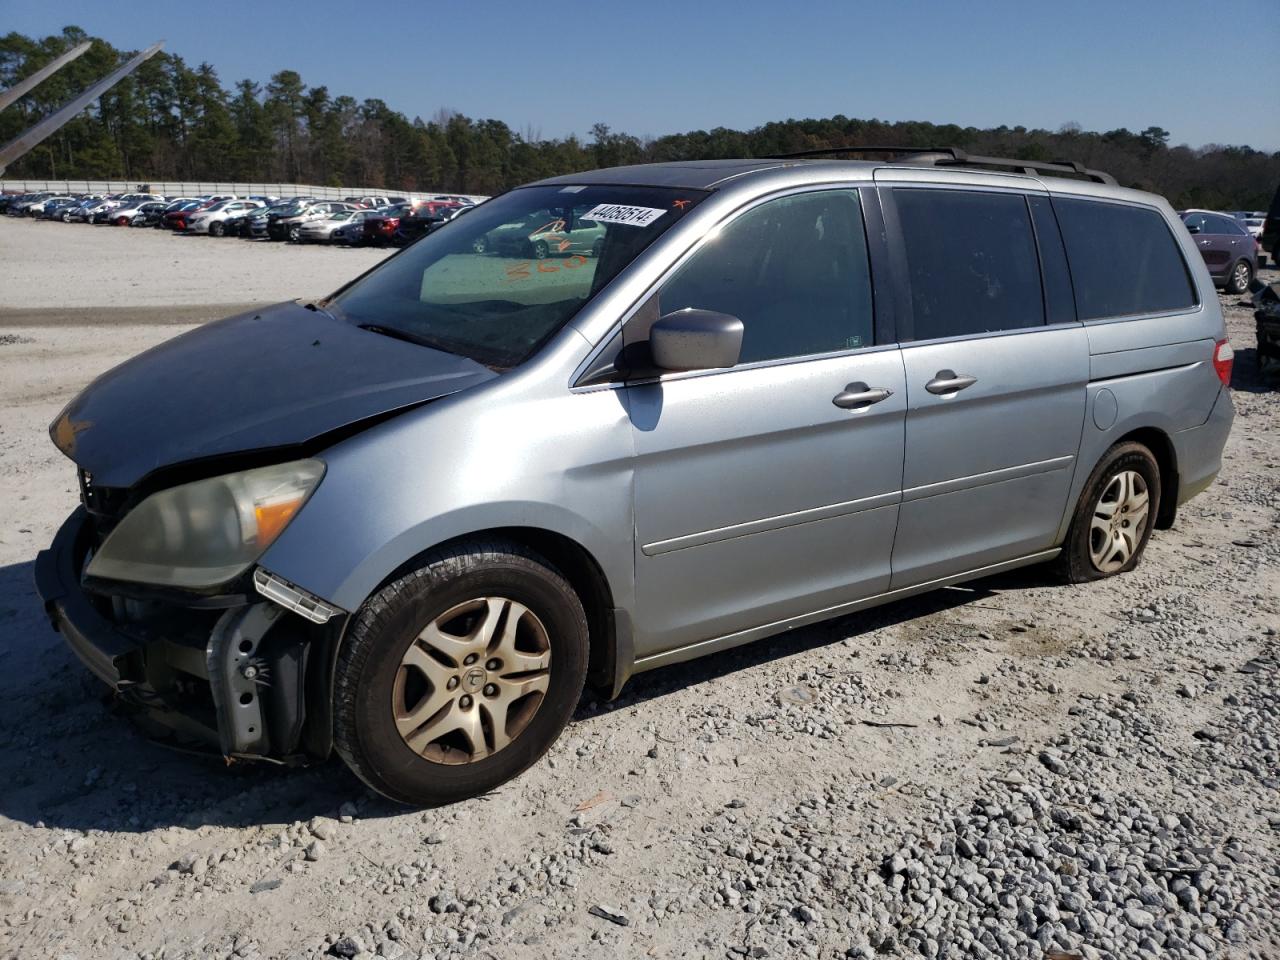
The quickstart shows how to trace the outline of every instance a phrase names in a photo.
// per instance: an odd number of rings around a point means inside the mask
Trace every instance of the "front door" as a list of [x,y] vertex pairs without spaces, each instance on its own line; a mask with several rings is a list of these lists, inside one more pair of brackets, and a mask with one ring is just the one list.
[[887,220],[896,212],[901,239],[899,265],[905,277],[909,306],[903,352],[908,402],[902,504],[893,555],[893,589],[913,586],[1053,548],[1064,512],[1080,443],[1089,370],[1088,340],[1083,326],[1075,322],[1060,240],[1047,198],[1008,191],[897,187],[886,196]]
[[693,307],[733,314],[745,323],[741,361],[734,369],[671,375],[624,390],[635,442],[636,653],[645,656],[786,621],[887,590],[903,462],[904,381],[900,350],[875,345],[867,248],[858,191],[826,189],[768,200],[737,216],[679,267],[635,320]]

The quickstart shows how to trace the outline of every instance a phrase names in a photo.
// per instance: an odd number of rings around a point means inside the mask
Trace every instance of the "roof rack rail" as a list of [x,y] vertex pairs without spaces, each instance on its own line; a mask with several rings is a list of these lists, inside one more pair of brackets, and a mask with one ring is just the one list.
[[976,166],[1015,170],[1029,175],[1042,174],[1066,174],[1084,177],[1094,182],[1116,186],[1118,182],[1108,173],[1087,168],[1077,161],[1062,160],[1047,162],[971,155],[955,147],[848,146],[808,150],[770,156],[766,159],[798,159],[835,154],[857,153],[904,154],[902,162],[943,166]]

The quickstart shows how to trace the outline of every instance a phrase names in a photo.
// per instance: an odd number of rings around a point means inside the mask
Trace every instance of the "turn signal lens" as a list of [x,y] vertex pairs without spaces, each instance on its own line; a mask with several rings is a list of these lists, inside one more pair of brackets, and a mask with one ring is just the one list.
[[1224,386],[1230,386],[1234,356],[1234,352],[1228,340],[1224,339],[1216,342],[1213,357],[1213,364],[1219,378]]

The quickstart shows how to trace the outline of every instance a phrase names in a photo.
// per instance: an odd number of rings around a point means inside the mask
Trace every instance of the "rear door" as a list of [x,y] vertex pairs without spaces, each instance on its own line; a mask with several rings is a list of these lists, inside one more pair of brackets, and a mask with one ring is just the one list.
[[943,182],[898,183],[882,191],[888,234],[893,240],[903,318],[900,325],[908,404],[902,502],[893,554],[892,589],[907,587],[1052,549],[1065,508],[1080,440],[1089,368],[1088,341],[1083,327],[1077,323],[1061,240],[1047,196],[1031,181],[1016,189],[989,189],[977,184]]
[[1233,246],[1230,234],[1223,230],[1219,221],[1226,219],[1205,213],[1193,213],[1184,216],[1184,222],[1195,239],[1196,245],[1211,275],[1216,279],[1222,278],[1227,272],[1233,260]]
[[905,400],[901,354],[894,344],[877,347],[863,205],[856,189],[822,189],[766,200],[730,220],[684,262],[626,326],[632,341],[647,339],[648,324],[659,315],[690,307],[726,312],[742,320],[745,330],[740,363],[732,369],[667,375],[656,382],[633,384],[624,391],[635,443],[634,500],[637,653],[643,657],[822,611],[887,590],[902,471]]

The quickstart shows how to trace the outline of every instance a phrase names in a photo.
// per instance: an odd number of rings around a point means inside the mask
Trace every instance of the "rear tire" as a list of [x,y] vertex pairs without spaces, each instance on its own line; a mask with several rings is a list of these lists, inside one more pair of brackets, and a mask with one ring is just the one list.
[[[1148,448],[1137,442],[1129,441],[1115,445],[1103,456],[1086,483],[1075,511],[1058,564],[1060,573],[1070,583],[1083,583],[1129,572],[1140,562],[1159,512],[1162,492],[1159,466]],[[1145,498],[1145,509],[1139,505]]]
[[[406,804],[433,806],[460,801],[485,793],[525,771],[547,751],[567,723],[581,695],[588,661],[588,630],[581,602],[563,576],[539,555],[512,541],[466,542],[430,553],[420,568],[397,579],[373,595],[357,613],[339,654],[334,683],[334,741],[337,752],[366,784],[388,798]],[[482,653],[465,653],[464,639],[478,637]],[[533,693],[513,692],[536,676]],[[546,658],[536,669],[532,658]]]
[[1233,266],[1228,278],[1226,289],[1230,294],[1242,294],[1247,290],[1253,277],[1253,269],[1247,260],[1239,260]]

